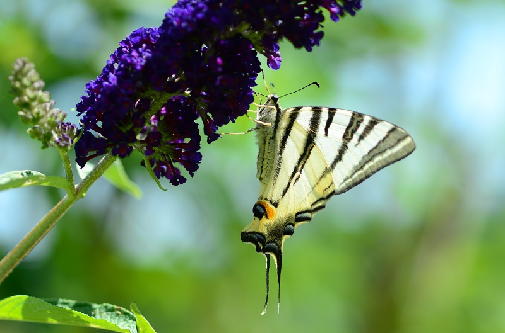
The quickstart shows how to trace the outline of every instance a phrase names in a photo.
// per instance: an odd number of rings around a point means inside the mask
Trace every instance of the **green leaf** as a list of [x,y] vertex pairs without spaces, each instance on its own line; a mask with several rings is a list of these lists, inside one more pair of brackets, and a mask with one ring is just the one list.
[[62,177],[58,176],[46,176],[40,172],[28,170],[24,170],[22,171],[13,171],[5,173],[0,176],[0,191],[8,189],[22,187],[39,185],[40,186],[50,186],[59,188],[64,190],[68,193],[73,193],[73,185],[66,179]]
[[140,333],[156,333],[155,331],[150,324],[140,312],[137,307],[135,302],[130,305],[130,308],[135,316],[136,317],[136,321],[139,332]]
[[147,170],[153,179],[157,184],[160,189],[164,191],[167,191],[167,189],[163,188],[159,180],[154,173],[154,172],[147,157],[144,156],[144,160],[145,166]]
[[139,186],[129,179],[120,160],[117,160],[105,171],[104,176],[105,178],[119,189],[123,190],[138,199],[142,197],[142,192]]
[[116,332],[129,333],[137,333],[136,324],[136,316],[131,312],[123,308],[109,304],[98,304],[61,299],[43,300],[28,296],[17,295],[4,299],[0,301],[0,319],[69,325],[104,329]]
[[[108,181],[119,189],[124,191],[130,194],[138,199],[142,197],[142,192],[139,186],[129,179],[120,160],[117,160],[105,171],[104,176]],[[88,162],[82,169],[77,166],[78,173],[81,179],[84,179],[92,170],[96,166]]]

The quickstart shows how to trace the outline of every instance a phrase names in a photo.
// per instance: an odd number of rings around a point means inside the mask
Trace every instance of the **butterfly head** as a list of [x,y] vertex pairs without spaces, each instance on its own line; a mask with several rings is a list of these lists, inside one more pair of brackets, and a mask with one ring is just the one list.
[[241,241],[253,244],[258,252],[264,254],[267,260],[267,296],[265,304],[265,310],[268,300],[268,273],[270,262],[270,255],[273,256],[276,264],[279,288],[278,300],[280,303],[280,279],[282,267],[282,252],[284,240],[294,233],[294,222],[277,215],[276,207],[269,202],[264,200],[259,200],[253,207],[253,221],[241,232]]
[[[265,103],[259,106],[256,119],[264,123],[274,123],[276,118],[280,116],[282,112],[282,108],[280,106],[278,102],[279,98],[276,94],[271,94],[267,96]],[[258,127],[263,127],[262,125]]]
[[268,95],[268,98],[265,104],[276,105],[278,103],[279,97],[277,94],[272,94]]

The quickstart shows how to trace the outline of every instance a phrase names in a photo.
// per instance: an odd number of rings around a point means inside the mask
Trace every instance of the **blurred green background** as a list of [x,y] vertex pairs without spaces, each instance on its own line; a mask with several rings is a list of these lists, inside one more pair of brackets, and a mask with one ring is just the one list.
[[[310,53],[282,44],[283,62],[280,71],[265,70],[266,80],[274,82],[278,94],[288,93],[316,80],[322,88],[310,88],[281,99],[282,106],[319,105],[345,108],[377,116],[407,129],[418,145],[413,155],[389,167],[343,195],[331,199],[327,207],[285,243],[281,312],[276,314],[276,284],[271,284],[272,299],[266,316],[260,316],[264,299],[264,258],[240,240],[240,231],[250,222],[259,187],[255,174],[257,150],[254,135],[225,137],[208,146],[203,142],[201,169],[184,185],[161,192],[141,166],[138,154],[124,161],[128,173],[142,188],[145,196],[138,201],[100,179],[0,287],[0,299],[19,293],[48,298],[59,297],[96,302],[107,302],[127,307],[133,300],[158,332],[498,332],[505,332],[505,151],[505,113],[505,1],[394,0],[365,1],[362,11],[337,23],[326,21],[323,44]],[[27,137],[13,107],[7,78],[16,57],[26,56],[34,62],[59,108],[69,111],[71,120],[77,121],[71,110],[80,99],[86,82],[95,78],[120,40],[139,26],[159,26],[171,1],[0,0],[0,173],[31,168],[47,174],[63,174],[56,150],[39,151],[39,144]],[[25,188],[0,193],[0,255],[5,255],[63,195],[52,188]],[[0,333],[51,332],[91,332],[95,329],[10,322],[0,322]],[[245,116],[222,130],[240,132],[254,125]],[[257,91],[265,93],[260,79]]]

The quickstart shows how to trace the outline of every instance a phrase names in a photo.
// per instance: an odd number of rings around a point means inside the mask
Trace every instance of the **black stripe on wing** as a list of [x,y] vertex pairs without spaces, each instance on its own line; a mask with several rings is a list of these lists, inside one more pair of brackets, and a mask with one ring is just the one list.
[[328,112],[328,117],[327,117],[324,129],[324,134],[327,138],[328,136],[328,132],[330,127],[333,122],[333,118],[334,118],[336,112],[334,111],[337,111],[333,109],[329,109]]
[[[331,173],[332,173],[338,163],[342,161],[344,156],[348,150],[349,143],[352,139],[366,117],[362,114],[353,111],[346,128],[342,137],[342,142],[335,157],[331,163],[329,167],[327,167],[321,175],[316,183],[312,185],[311,193],[319,186],[321,181]],[[324,203],[328,200],[328,198],[337,193],[333,191],[327,195],[317,200],[313,203],[312,207],[318,207],[317,205],[319,201],[324,201]],[[335,109],[328,109],[329,114],[334,114],[339,110]],[[320,209],[324,208],[324,204],[323,205]]]
[[275,110],[276,114],[274,123],[272,133],[276,133],[278,128],[279,123],[282,115],[282,110],[278,102],[278,98],[276,96],[275,100],[273,97],[271,101],[271,103],[275,106]]
[[[362,170],[369,165],[374,158],[396,149],[399,146],[407,140],[409,140],[413,142],[409,135],[398,127],[392,127],[387,133],[367,154],[363,156],[360,162],[346,178],[342,182],[343,185],[354,176],[357,172]],[[370,172],[366,173],[364,177],[338,190],[335,194],[340,194],[345,192],[359,184],[380,170],[408,156],[415,148],[414,145],[411,150],[388,160],[387,159],[383,159],[381,164],[375,164],[378,168]],[[397,135],[397,139],[393,142],[388,142],[387,148],[381,147],[388,139]]]
[[[297,162],[288,182],[283,190],[281,198],[284,197],[292,184],[293,178],[302,170],[306,163],[315,144],[315,143],[323,112],[313,112],[311,118],[309,128],[303,150]],[[348,149],[348,145],[361,125],[365,118],[365,116],[359,113],[352,113],[342,137],[342,143],[337,154],[329,167],[326,168],[318,180],[309,193],[313,192],[322,180],[331,173]],[[313,214],[321,210],[325,207],[326,201],[336,192],[332,191],[330,193],[312,203],[311,209],[299,212],[295,216],[295,222],[307,222],[311,220]],[[325,123],[324,131],[326,136],[331,125],[337,109],[327,109],[328,117]],[[323,193],[334,184],[330,184],[328,188],[324,189]],[[330,118],[330,123],[327,122]]]
[[293,181],[297,174],[299,174],[304,167],[309,158],[313,148],[315,147],[315,139],[317,135],[317,131],[319,127],[322,113],[320,112],[313,112],[310,119],[309,130],[307,131],[304,146],[302,152],[297,161],[290,176],[290,177],[283,190],[281,198],[285,196],[290,187],[294,183]]
[[308,210],[310,211],[302,211],[295,214],[295,223],[307,222],[311,220],[312,216],[312,211]]
[[[352,115],[342,137],[342,143],[339,149],[337,154],[334,159],[330,165],[321,176],[318,182],[324,178],[327,174],[332,172],[337,164],[342,160],[344,155],[347,151],[349,142],[350,142],[355,134],[359,128],[364,119],[364,115],[354,112]],[[338,110],[328,110],[335,112]]]
[[351,141],[357,131],[366,117],[362,114],[357,112],[353,112],[349,122],[343,135],[342,140],[347,144]]
[[[285,129],[282,137],[280,142],[279,151],[279,155],[277,158],[277,166],[276,164],[273,177],[272,184],[276,184],[275,183],[278,177],[283,159],[283,154],[286,147],[287,141],[298,116],[300,112],[301,107],[291,108],[288,117],[288,122]],[[274,133],[273,139],[275,140],[276,135],[275,134],[277,132],[272,132]]]
[[332,196],[334,194],[332,193],[322,198],[320,198],[313,203],[310,209],[298,212],[295,215],[295,222],[309,222],[314,214],[325,208],[328,198]]
[[357,141],[357,145],[358,144],[363,140],[371,133],[373,129],[379,122],[377,119],[373,118],[370,117],[369,121],[366,125],[364,129],[360,135]]

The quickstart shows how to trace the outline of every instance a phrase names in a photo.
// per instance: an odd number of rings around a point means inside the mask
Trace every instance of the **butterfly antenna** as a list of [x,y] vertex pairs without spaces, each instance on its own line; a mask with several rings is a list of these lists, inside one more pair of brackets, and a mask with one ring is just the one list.
[[[262,69],[261,71],[262,75],[264,84],[266,88],[266,89],[269,93],[268,87],[266,83],[264,73]],[[253,94],[256,96],[261,96],[266,98],[269,97],[261,93],[253,91]],[[261,102],[260,103],[261,105]]]
[[[313,82],[301,88],[289,93],[283,95],[279,97],[279,98],[292,94],[296,93],[310,86],[315,85],[319,88],[320,87],[318,83],[319,82]],[[273,85],[272,86],[273,88]]]
[[263,311],[262,311],[261,315],[263,315],[266,313],[267,303],[268,305],[269,287],[269,278],[270,260],[270,256],[269,254],[265,254],[266,258],[266,298]]
[[263,81],[265,88],[269,95],[270,93],[270,91],[266,82],[266,81],[265,77],[264,72],[265,71],[261,70]]
[[256,95],[257,95],[267,98],[267,96],[261,93],[260,93],[253,91],[253,94]]

